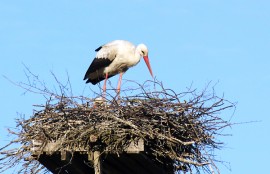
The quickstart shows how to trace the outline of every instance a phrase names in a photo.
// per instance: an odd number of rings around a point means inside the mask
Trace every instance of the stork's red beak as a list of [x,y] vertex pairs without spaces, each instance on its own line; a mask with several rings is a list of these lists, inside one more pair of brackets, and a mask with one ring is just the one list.
[[143,56],[145,62],[147,66],[152,77],[153,77],[152,69],[151,68],[148,56]]

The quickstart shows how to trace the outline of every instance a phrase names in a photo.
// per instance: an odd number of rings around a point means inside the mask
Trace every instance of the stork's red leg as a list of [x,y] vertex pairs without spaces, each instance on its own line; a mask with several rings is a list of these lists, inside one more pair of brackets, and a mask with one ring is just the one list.
[[121,85],[122,77],[123,73],[121,72],[119,76],[118,84],[117,89],[117,93],[119,96],[120,92]]
[[105,99],[106,95],[106,84],[108,77],[108,73],[106,73],[103,87],[103,96]]

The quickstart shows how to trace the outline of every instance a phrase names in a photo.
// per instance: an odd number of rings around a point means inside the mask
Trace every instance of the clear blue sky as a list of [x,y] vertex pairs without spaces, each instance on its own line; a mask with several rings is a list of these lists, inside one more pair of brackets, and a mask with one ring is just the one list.
[[[237,125],[225,131],[234,135],[230,137],[221,138],[226,144],[226,148],[216,153],[219,159],[230,162],[231,171],[220,165],[221,173],[237,174],[242,173],[250,174],[259,173],[267,173],[270,153],[269,101],[270,95],[270,1],[264,0],[229,0],[223,1],[219,0],[169,1],[139,0],[92,1],[50,0],[43,1],[29,0],[20,1],[2,0],[0,4],[0,82],[1,86],[0,97],[0,147],[7,143],[6,128],[15,126],[14,119],[18,117],[16,113],[21,113],[28,117],[33,113],[33,104],[40,104],[44,102],[44,98],[40,95],[30,94],[23,95],[24,90],[13,85],[1,76],[4,75],[17,82],[26,80],[22,63],[26,64],[29,68],[50,86],[54,84],[49,71],[53,72],[64,81],[68,70],[75,94],[81,94],[85,88],[85,93],[91,92],[82,80],[85,72],[95,54],[94,50],[100,45],[115,39],[123,39],[128,40],[136,44],[145,43],[149,49],[149,56],[155,77],[164,83],[166,87],[181,92],[192,83],[195,88],[202,89],[210,81],[217,83],[216,89],[219,95],[224,94],[227,99],[233,102],[239,102],[232,122],[260,121],[256,123]],[[142,82],[152,78],[143,62],[131,69],[125,74],[123,78]],[[111,81],[116,85],[118,77],[114,77]],[[225,119],[231,115],[223,115]]]

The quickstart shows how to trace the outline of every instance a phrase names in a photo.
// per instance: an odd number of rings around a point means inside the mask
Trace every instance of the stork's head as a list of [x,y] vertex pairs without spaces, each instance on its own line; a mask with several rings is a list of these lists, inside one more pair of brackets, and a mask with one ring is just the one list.
[[148,50],[146,46],[146,45],[143,44],[139,44],[137,48],[141,56],[141,57],[148,56]]
[[137,47],[137,49],[141,57],[143,57],[146,64],[152,77],[153,77],[152,68],[151,70],[150,62],[148,56],[148,50],[146,46],[147,45],[141,44],[140,43]]

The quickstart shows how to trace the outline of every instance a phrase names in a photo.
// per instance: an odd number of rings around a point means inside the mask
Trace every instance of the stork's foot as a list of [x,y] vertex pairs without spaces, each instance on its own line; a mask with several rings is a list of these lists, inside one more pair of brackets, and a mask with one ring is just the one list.
[[106,98],[106,92],[104,90],[102,94],[102,99],[105,100]]
[[120,93],[121,92],[117,93],[116,100],[119,101],[120,101]]
[[119,105],[121,105],[121,98],[119,94],[117,94],[115,98],[115,102]]

